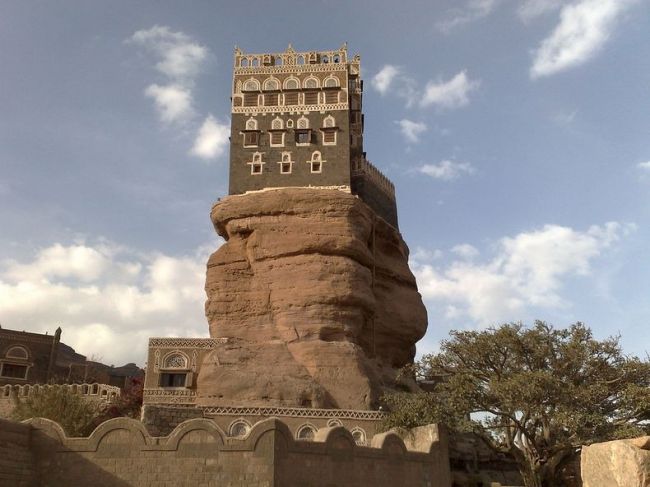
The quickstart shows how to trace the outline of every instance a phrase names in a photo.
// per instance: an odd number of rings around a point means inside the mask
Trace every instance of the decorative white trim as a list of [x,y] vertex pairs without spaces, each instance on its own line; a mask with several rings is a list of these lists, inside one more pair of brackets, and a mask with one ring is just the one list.
[[213,338],[193,338],[171,337],[151,337],[149,340],[149,348],[155,347],[166,348],[185,348],[208,349],[212,349],[218,344],[228,343],[229,339],[225,337]]
[[344,110],[348,110],[348,103],[347,102],[332,104],[308,105],[295,105],[273,106],[233,106],[231,113],[236,114],[255,115],[265,113],[277,113],[281,114],[288,113],[313,112],[322,112]]
[[306,408],[276,407],[244,407],[217,406],[202,408],[204,417],[213,416],[263,416],[267,417],[278,416],[301,418],[315,418],[371,420],[380,420],[385,417],[385,413],[379,411],[361,410],[328,409]]

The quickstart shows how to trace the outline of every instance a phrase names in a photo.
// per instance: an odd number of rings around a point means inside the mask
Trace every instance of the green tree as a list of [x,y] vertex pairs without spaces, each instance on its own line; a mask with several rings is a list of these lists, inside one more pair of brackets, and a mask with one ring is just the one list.
[[17,399],[15,408],[11,416],[18,421],[36,417],[43,417],[54,421],[60,424],[68,436],[84,436],[89,434],[95,425],[94,421],[101,413],[100,406],[95,402],[86,400],[81,396],[70,391],[67,387],[57,386],[43,386],[37,390],[33,390],[29,396]]
[[623,355],[618,336],[601,341],[594,339],[590,329],[579,322],[567,329],[558,329],[539,321],[530,329],[518,324],[507,324],[481,331],[452,331],[450,339],[442,342],[440,353],[424,356],[416,366],[416,374],[434,383],[432,392],[415,394],[399,393],[384,397],[389,411],[386,427],[411,427],[433,422],[440,422],[457,431],[475,433],[492,450],[511,455],[517,462],[526,487],[550,487],[561,485],[556,477],[559,467],[579,451],[582,444],[647,434],[650,415],[650,362]]

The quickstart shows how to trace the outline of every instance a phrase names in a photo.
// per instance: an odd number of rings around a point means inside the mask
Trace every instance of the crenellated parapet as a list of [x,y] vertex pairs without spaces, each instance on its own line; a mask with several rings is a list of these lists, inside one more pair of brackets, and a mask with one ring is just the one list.
[[5,398],[26,397],[43,390],[58,388],[64,388],[74,394],[82,396],[86,398],[101,401],[111,402],[117,400],[121,394],[121,389],[115,386],[97,383],[83,383],[81,384],[65,384],[7,385],[0,387],[1,392],[0,397]]
[[358,176],[367,178],[370,180],[379,188],[392,198],[395,199],[395,189],[394,185],[387,176],[386,176],[375,166],[371,162],[364,158],[360,158],[353,161],[352,172],[352,176]]
[[[235,73],[246,72],[243,70],[254,70],[258,68],[266,68],[287,66],[291,67],[295,66],[304,67],[323,65],[340,64],[345,65],[348,61],[347,43],[344,43],[339,49],[335,50],[298,52],[289,44],[288,48],[283,52],[254,54],[250,53],[244,53],[240,48],[235,48],[234,57],[234,65]],[[357,64],[361,61],[358,55],[353,58],[353,62]]]

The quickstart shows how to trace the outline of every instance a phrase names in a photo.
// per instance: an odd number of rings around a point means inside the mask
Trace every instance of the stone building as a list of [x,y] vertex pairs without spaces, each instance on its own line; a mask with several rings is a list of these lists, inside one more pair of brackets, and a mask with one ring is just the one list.
[[0,417],[7,417],[13,409],[16,397],[25,397],[42,387],[53,384],[67,387],[74,393],[81,395],[89,400],[110,401],[118,397],[132,378],[142,377],[143,371],[133,363],[120,367],[115,367],[89,360],[61,341],[62,330],[59,326],[53,335],[5,329],[0,328]]
[[230,158],[230,194],[241,194],[250,191],[282,187],[315,187],[336,188],[356,194],[390,224],[397,228],[397,216],[394,185],[367,160],[363,147],[364,118],[362,111],[363,88],[359,56],[348,59],[347,45],[343,45],[338,50],[324,51],[296,52],[291,46],[283,53],[247,54],[239,49],[235,50],[232,95],[232,114]]
[[232,91],[229,194],[214,206],[211,216],[216,230],[227,242],[209,258],[206,282],[206,310],[211,338],[150,338],[142,420],[152,434],[167,434],[185,419],[210,418],[233,437],[245,434],[256,422],[272,416],[281,417],[297,440],[312,438],[319,429],[341,425],[349,430],[358,444],[363,445],[377,432],[382,413],[377,411],[382,391],[396,387],[414,390],[417,385],[408,378],[398,379],[398,369],[413,361],[416,341],[423,336],[427,323],[426,312],[408,263],[408,250],[398,230],[394,185],[367,160],[363,146],[362,81],[359,55],[349,58],[346,44],[337,50],[297,52],[291,46],[282,53],[249,54],[235,49]]

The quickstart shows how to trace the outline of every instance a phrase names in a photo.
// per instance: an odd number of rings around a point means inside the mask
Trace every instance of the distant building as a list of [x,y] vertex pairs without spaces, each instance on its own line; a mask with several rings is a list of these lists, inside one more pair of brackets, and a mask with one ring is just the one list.
[[229,194],[235,194],[280,187],[312,187],[335,188],[357,195],[388,223],[397,228],[397,215],[394,185],[367,160],[363,147],[364,118],[362,112],[363,83],[360,76],[360,56],[349,59],[345,43],[340,49],[331,51],[296,52],[291,46],[283,53],[246,54],[239,49],[235,50],[232,101]]
[[0,385],[26,385],[56,383],[92,383],[105,384],[124,388],[128,383],[128,378],[143,377],[143,371],[134,364],[128,364],[121,367],[115,367],[87,360],[86,356],[79,354],[71,347],[61,342],[62,331],[59,326],[53,335],[4,329],[0,328]]

